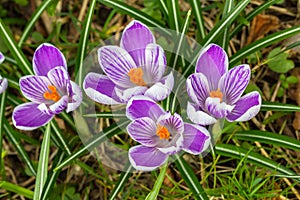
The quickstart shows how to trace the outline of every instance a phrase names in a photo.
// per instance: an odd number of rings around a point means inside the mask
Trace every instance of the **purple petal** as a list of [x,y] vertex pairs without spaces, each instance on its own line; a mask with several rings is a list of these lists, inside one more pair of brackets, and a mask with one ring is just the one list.
[[6,78],[2,78],[1,74],[0,77],[0,94],[4,92],[7,88],[8,86],[8,82]]
[[53,115],[61,113],[61,112],[67,108],[69,97],[65,95],[66,96],[64,96],[58,101],[50,105],[50,106],[45,104],[45,103],[40,104],[38,107],[39,110],[44,113],[49,115]]
[[135,84],[131,82],[127,72],[129,72],[131,68],[135,68],[137,67],[130,55],[123,49],[119,47],[115,46],[103,46],[105,47],[101,47],[98,51],[98,60],[100,65],[102,69],[106,74],[114,83],[120,87],[127,88],[135,86]]
[[36,75],[43,76],[47,76],[48,72],[52,69],[59,66],[64,68],[67,69],[67,64],[64,56],[60,50],[54,46],[50,44],[46,43],[42,43],[36,50],[33,56],[33,61],[32,59],[33,65],[33,69]]
[[236,103],[235,107],[230,114],[226,117],[228,121],[247,121],[254,117],[259,111],[261,106],[261,97],[259,93],[255,91],[250,93],[249,93],[240,98]]
[[129,160],[131,164],[135,169],[145,171],[149,171],[154,170],[164,164],[167,160],[168,156],[165,154],[156,149],[156,148],[139,145],[140,146],[135,146],[129,149]]
[[197,61],[196,66],[196,72],[198,72],[202,73],[206,76],[209,83],[209,86],[210,90],[217,90],[218,82],[223,74],[227,72],[228,68],[228,58],[226,52],[219,46],[215,44],[211,44],[202,50],[202,51]]
[[141,63],[145,60],[145,49],[147,45],[151,43],[155,43],[155,39],[152,33],[147,27],[147,26],[142,23],[138,21],[135,20],[133,21],[127,25],[123,32],[122,37],[120,42],[120,46],[126,50],[130,54],[137,65]]
[[87,96],[98,103],[110,105],[119,104],[121,103],[121,101],[117,96],[115,92],[116,85],[106,76],[101,74],[93,73],[92,72],[87,74],[84,80],[83,85],[84,90]]
[[205,112],[201,110],[196,106],[189,102],[188,101],[187,110],[187,114],[189,119],[194,123],[205,126],[206,125],[208,125],[216,123],[217,121],[216,119]]
[[223,94],[223,101],[231,105],[235,104],[237,101],[241,96],[248,84],[250,79],[251,73],[249,65],[244,64],[246,65],[241,65],[233,68],[223,75],[219,82],[219,86],[218,87]]
[[206,108],[209,113],[217,119],[226,117],[229,113],[233,110],[234,106],[229,105],[224,102],[220,102],[220,99],[218,98],[213,98],[209,97],[206,99],[205,106]]
[[166,76],[159,82],[155,84],[146,91],[144,95],[149,97],[155,101],[159,101],[163,100],[169,96],[173,88],[174,84],[174,79],[172,71],[170,74]]
[[136,96],[132,98],[131,98],[127,104],[126,111],[126,116],[130,119],[132,120],[144,117],[148,117],[154,120],[155,121],[163,114],[166,112],[154,101],[148,97],[144,96]]
[[43,76],[36,76],[28,75],[30,76],[25,76],[21,78],[19,82],[21,91],[24,96],[28,99],[34,102],[39,103],[52,103],[52,101],[44,98],[44,93],[48,91],[49,90],[48,86],[52,84],[51,83],[47,77]]
[[183,138],[184,136],[183,149],[187,152],[196,155],[200,154],[201,153],[208,148],[208,147],[210,143],[210,138],[211,138],[209,133],[208,130],[203,127],[186,123],[184,125],[184,131]]
[[183,146],[183,138],[184,124],[182,119],[181,116],[176,113],[172,115],[168,112],[163,115],[160,116],[158,120],[158,124],[167,128],[170,134],[170,139],[168,140],[165,139],[161,139],[157,145],[157,148],[162,152],[169,155],[175,154],[181,150]]
[[67,89],[66,87],[69,82],[70,82],[70,78],[68,73],[65,68],[61,67],[55,67],[49,71],[47,75],[53,86],[54,85],[62,95],[67,93]]
[[145,117],[144,118],[140,118],[133,121],[127,126],[127,131],[131,138],[136,141],[140,143],[145,146],[152,147],[154,147],[159,140],[159,138],[156,134],[157,125],[156,124],[151,118]]
[[121,102],[125,102],[125,103],[129,101],[133,96],[143,95],[147,89],[147,87],[141,86],[136,86],[131,88],[125,89],[116,88],[115,90],[117,98],[119,98]]
[[187,87],[187,91],[189,96],[192,100],[194,102],[198,105],[203,107],[205,105],[205,101],[208,96],[209,98],[209,85],[207,79],[205,75],[201,73],[195,73],[191,75],[190,75],[187,80],[186,83]]
[[30,102],[31,103],[25,103],[18,106],[14,109],[12,116],[13,123],[16,128],[23,130],[32,130],[40,127],[45,125],[46,124],[52,119],[54,115],[48,115],[38,109],[39,104],[34,103]]
[[81,89],[75,82],[71,81],[70,80],[71,87],[72,93],[73,94],[70,94],[71,92],[67,92],[69,93],[69,99],[66,111],[67,113],[73,111],[79,107],[82,101],[82,93]]
[[0,64],[4,62],[5,58],[4,56],[0,51]]

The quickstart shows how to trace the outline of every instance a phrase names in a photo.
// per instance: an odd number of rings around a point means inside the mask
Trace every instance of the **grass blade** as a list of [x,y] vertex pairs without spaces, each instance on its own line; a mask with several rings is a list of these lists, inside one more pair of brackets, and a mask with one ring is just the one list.
[[129,178],[132,174],[131,175],[131,170],[133,169],[130,163],[129,162],[127,166],[125,166],[125,171],[121,173],[120,177],[117,183],[116,184],[116,185],[110,195],[109,200],[112,200],[117,199],[117,194],[121,192],[124,186],[127,182]]
[[4,181],[0,181],[0,188],[2,188],[6,190],[17,194],[25,197],[31,199],[33,198],[33,191],[30,190],[25,188],[18,185],[16,185],[12,183]]
[[28,23],[23,31],[23,33],[18,43],[18,46],[21,47],[23,43],[28,37],[36,22],[47,7],[53,0],[45,0],[44,2],[43,0],[39,7],[35,10],[31,17],[28,21]]
[[70,148],[69,147],[64,137],[61,133],[62,132],[55,121],[54,120],[50,122],[52,127],[53,131],[52,135],[54,136],[60,145],[60,149],[61,149],[69,155],[71,154]]
[[170,28],[174,30],[178,33],[179,33],[181,25],[181,17],[178,2],[178,0],[167,0],[167,5],[169,16],[168,21],[169,19],[169,22]]
[[165,3],[165,0],[159,0],[159,3],[162,10],[165,15],[165,18],[168,18],[169,16],[169,12],[167,7]]
[[203,19],[201,6],[200,4],[201,2],[197,0],[190,0],[190,6],[191,4],[193,14],[194,14],[198,29],[200,38],[200,40],[204,39],[206,35],[204,23],[204,20]]
[[187,185],[188,185],[190,189],[194,194],[194,198],[198,200],[208,200],[208,198],[202,187],[199,182],[195,174],[191,168],[182,157],[180,157],[177,155],[175,155],[176,159],[175,163],[182,177]]
[[45,185],[45,183],[47,179],[48,166],[48,162],[50,146],[50,137],[51,133],[50,131],[51,125],[52,124],[48,123],[41,146],[37,173],[35,185],[34,195],[33,199],[36,200],[40,200],[41,198],[43,189]]
[[[3,130],[4,122],[3,122],[5,110],[5,104],[6,96],[6,92],[5,90],[2,94],[1,98],[0,111],[0,157],[2,154],[2,146]],[[0,158],[0,166],[2,166],[2,158]],[[2,171],[1,169],[0,171]]]
[[232,66],[243,59],[244,58],[253,53],[265,47],[283,40],[296,34],[300,33],[300,26],[296,26],[298,27],[294,27],[284,30],[274,33],[268,36],[258,40],[243,48],[238,51],[231,57],[230,62],[230,66]]
[[233,137],[237,139],[251,141],[257,141],[263,143],[274,145],[291,149],[296,151],[300,151],[300,141],[287,136],[274,133],[270,132],[256,130],[252,130],[252,131],[239,132],[235,134],[234,135]]
[[168,164],[168,160],[162,167],[159,175],[156,180],[152,190],[147,196],[145,200],[156,200],[159,193],[161,187],[164,180]]
[[[225,49],[226,52],[228,48],[229,36],[229,27],[226,27],[224,30],[223,36],[220,38],[222,39],[221,44],[222,48]],[[231,12],[234,6],[234,1],[232,0],[227,0],[226,2],[225,0],[225,5],[223,10],[222,19],[229,13]]]
[[[297,176],[297,174],[293,171],[283,166],[278,163],[250,150],[239,147],[233,145],[225,144],[219,144],[215,146],[215,150],[217,154],[225,156],[234,158],[239,159],[246,157],[247,157],[246,161],[253,164],[278,172],[284,175],[293,176]],[[300,181],[300,178],[295,180]]]
[[24,74],[33,74],[33,72],[30,64],[26,57],[23,53],[21,49],[17,46],[16,42],[15,42],[11,33],[4,23],[0,17],[0,34],[6,45],[12,54],[15,60],[17,61],[18,65]]
[[280,103],[276,102],[263,102],[261,106],[261,111],[274,111],[291,112],[295,112],[300,111],[300,106],[289,104]]
[[111,119],[116,118],[127,118],[125,113],[120,113],[104,112],[100,112],[102,113],[88,114],[84,114],[83,117],[99,118],[113,118]]

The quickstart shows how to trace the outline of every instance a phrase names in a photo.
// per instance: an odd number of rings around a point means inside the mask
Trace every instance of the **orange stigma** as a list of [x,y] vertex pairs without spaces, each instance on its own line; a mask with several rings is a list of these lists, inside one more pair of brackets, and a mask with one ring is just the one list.
[[49,85],[48,88],[50,91],[49,93],[48,91],[43,94],[45,95],[43,95],[45,99],[50,100],[52,100],[56,102],[60,100],[61,97],[60,96],[57,91],[56,87],[52,85]]
[[132,68],[128,73],[129,78],[130,76],[130,81],[135,84],[139,86],[145,86],[146,84],[142,77],[144,73],[142,69],[143,68]]
[[160,137],[161,141],[163,139],[168,139],[170,138],[170,134],[167,128],[163,126],[159,125],[157,127],[156,134]]
[[219,98],[221,103],[223,95],[222,93],[219,88],[218,90],[210,92],[210,97],[215,98]]

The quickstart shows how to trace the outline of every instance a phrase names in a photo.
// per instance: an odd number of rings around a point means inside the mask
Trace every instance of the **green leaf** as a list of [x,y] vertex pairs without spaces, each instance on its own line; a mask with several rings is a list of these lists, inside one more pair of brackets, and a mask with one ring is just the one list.
[[[220,37],[221,39],[221,46],[226,52],[228,48],[229,36],[229,27],[226,27],[224,30],[222,37]],[[225,3],[222,15],[222,18],[225,18],[226,15],[231,12],[234,6],[234,0],[226,0]]]
[[195,174],[191,168],[182,157],[180,157],[177,155],[175,155],[176,160],[175,162],[178,169],[181,175],[185,182],[193,193],[194,194],[194,198],[198,200],[208,200],[208,198],[202,187],[199,182]]
[[23,196],[27,198],[32,199],[33,197],[33,191],[30,190],[15,184],[8,182],[4,181],[0,181],[0,188],[4,189],[11,192],[15,193],[21,196]]
[[[245,149],[237,146],[226,144],[218,144],[215,146],[215,150],[217,154],[221,155],[238,159],[242,159],[246,157],[246,162],[248,162],[271,170],[274,172],[278,172],[284,175],[291,176],[289,175],[293,176],[297,175],[295,172],[283,166],[278,163],[263,156],[248,149]],[[300,179],[296,177],[293,177],[298,181],[300,181]]]
[[294,68],[294,64],[293,61],[287,59],[289,53],[283,52],[282,53],[280,48],[274,48],[268,55],[268,59],[269,59],[267,63],[270,69],[275,72],[280,73],[285,73],[289,71],[290,69]]
[[56,9],[57,5],[59,2],[59,0],[52,0],[51,4],[49,4],[49,6],[47,8],[47,12],[50,16],[54,16],[55,14]]
[[237,139],[251,141],[257,141],[263,143],[286,148],[291,149],[296,151],[300,151],[300,141],[293,138],[287,136],[274,133],[270,132],[255,130],[251,130],[253,131],[247,131],[235,133],[233,137]]
[[286,82],[290,84],[294,84],[298,83],[298,78],[295,76],[290,76],[288,77],[287,77],[286,81],[288,81]]
[[16,3],[21,6],[26,6],[28,4],[28,0],[14,0],[15,2]]
[[174,30],[178,33],[179,33],[181,25],[181,16],[179,8],[178,0],[166,0],[166,4],[168,9],[169,17],[168,19],[169,21],[170,28]]
[[300,111],[300,106],[293,105],[291,104],[287,104],[275,102],[270,102],[264,101],[266,102],[262,102],[261,109],[261,111],[271,111],[294,112]]
[[40,200],[42,195],[43,189],[45,185],[46,180],[47,180],[48,167],[48,163],[50,144],[50,137],[51,133],[50,130],[51,126],[49,122],[46,129],[45,133],[44,131],[44,136],[40,151],[37,174],[36,178],[34,194],[33,200]]
[[[6,98],[6,91],[4,91],[1,96],[0,112],[0,155],[1,157],[2,153],[2,146],[3,132],[3,128],[4,124],[3,120],[5,115],[4,116],[5,112],[5,108],[6,102],[5,104]],[[2,165],[2,158],[0,157],[0,168]],[[0,170],[0,174],[1,172],[3,170]]]
[[192,8],[192,11],[194,15],[197,25],[198,29],[197,29],[199,32],[200,40],[204,39],[206,35],[205,27],[203,18],[201,5],[201,1],[195,0],[190,0],[190,4]]

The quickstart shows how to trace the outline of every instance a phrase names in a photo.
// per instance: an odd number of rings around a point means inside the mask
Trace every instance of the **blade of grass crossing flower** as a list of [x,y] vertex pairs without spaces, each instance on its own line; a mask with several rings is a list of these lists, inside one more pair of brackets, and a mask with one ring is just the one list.
[[[222,37],[221,46],[226,52],[228,48],[229,34],[229,27],[226,27],[224,30],[223,37],[222,35],[221,39]],[[223,11],[222,18],[224,18],[227,14],[231,12],[234,6],[234,0],[226,0],[225,3]]]
[[164,180],[168,164],[168,160],[162,167],[160,171],[160,173],[156,180],[152,190],[147,196],[145,200],[156,200],[159,193],[161,187]]
[[283,40],[296,34],[300,33],[300,26],[296,26],[291,28],[274,33],[268,36],[258,40],[245,47],[241,49],[232,56],[230,60],[230,66],[232,66],[243,59],[244,58],[253,53],[265,47]]
[[287,148],[297,151],[300,151],[300,141],[284,135],[282,135],[275,133],[263,131],[256,130],[252,130],[252,131],[239,132],[235,134],[234,135],[233,137],[237,139],[251,141],[257,141],[263,143],[270,144],[276,146]]
[[19,48],[14,40],[14,38],[8,28],[4,23],[0,17],[0,34],[6,45],[12,54],[15,60],[17,61],[18,65],[24,74],[33,74],[33,72],[31,66],[29,62],[25,56],[20,48]]
[[198,29],[197,29],[199,32],[200,40],[204,39],[206,35],[205,27],[204,25],[204,21],[203,19],[201,5],[200,6],[201,1],[197,0],[190,0],[190,4],[192,8],[192,11],[194,14]]
[[293,105],[291,104],[287,104],[275,102],[266,102],[266,101],[262,103],[261,107],[261,111],[274,111],[291,112],[295,112],[300,111],[300,106]]
[[119,129],[119,127],[124,127],[129,123],[128,121],[124,121],[124,122],[118,124],[118,126],[114,125],[111,126],[104,130],[103,133],[101,133],[97,134],[86,142],[84,147],[82,148],[81,148],[72,154],[67,158],[58,166],[54,169],[56,171],[60,169],[76,159],[88,151],[92,149],[101,143],[105,141],[109,138],[118,133],[122,130]]
[[[245,17],[246,20],[249,21],[250,21],[256,16],[263,11],[267,9],[272,5],[282,0],[270,0],[268,1],[267,1],[256,8]],[[231,32],[229,38],[231,38],[235,36],[242,28],[242,27],[246,25],[241,23],[237,25]]]
[[10,142],[14,147],[18,153],[18,154],[22,160],[27,166],[31,173],[35,176],[37,173],[35,168],[30,158],[21,143],[20,139],[15,131],[9,123],[5,118],[3,118],[4,124],[3,128],[4,128],[6,134],[5,134]]
[[21,47],[23,43],[28,37],[31,32],[31,31],[35,25],[35,23],[39,18],[44,11],[51,2],[53,2],[53,0],[44,0],[46,1],[42,1],[42,2],[39,6],[34,12],[31,17],[28,21],[28,23],[23,31],[23,33],[18,43],[18,46]]
[[176,160],[175,162],[178,169],[181,175],[185,182],[189,187],[189,189],[193,192],[194,196],[195,199],[200,200],[208,200],[208,198],[205,192],[199,182],[195,174],[191,168],[181,156],[175,155]]
[[8,182],[4,181],[0,181],[0,188],[4,189],[11,192],[15,193],[21,196],[23,196],[27,198],[32,199],[33,197],[33,191],[30,190],[15,184]]
[[78,84],[81,88],[83,80],[83,71],[82,73],[83,67],[83,62],[86,55],[87,46],[88,42],[91,24],[95,7],[96,3],[96,0],[92,0],[91,2],[90,0],[90,5],[86,16],[85,19],[83,27],[83,30],[81,31],[80,38],[78,46],[77,54],[76,58],[75,73],[77,75],[78,79]]
[[[5,104],[6,98],[6,91],[4,91],[1,96],[0,112],[0,156],[2,156],[2,146],[3,130],[4,122],[3,122],[5,110],[5,106],[6,102]],[[2,158],[0,158],[0,166],[2,166]],[[2,171],[1,169],[0,171]]]
[[166,1],[169,14],[169,22],[170,28],[174,30],[178,33],[179,33],[181,25],[181,17],[178,2],[178,0],[168,0]]
[[129,178],[132,174],[131,175],[131,171],[133,168],[129,162],[125,167],[124,171],[121,174],[113,190],[110,195],[109,200],[112,200],[117,199],[117,195],[123,190],[124,186],[127,182]]
[[[251,1],[249,0],[244,0],[246,1],[241,1],[233,8],[232,12],[231,12],[224,16],[224,18],[218,22],[210,32],[206,36],[201,43],[202,46],[204,47],[208,45],[210,43],[215,41],[218,37],[224,30],[224,28],[225,28],[231,25],[231,24],[236,18],[244,9],[248,4]],[[186,76],[187,74],[194,65],[200,53],[200,51],[196,51],[194,55],[192,55],[192,57],[193,59],[188,67],[184,69],[183,74],[183,76]]]
[[51,125],[49,122],[47,126],[45,133],[44,131],[43,139],[40,151],[38,166],[37,174],[36,178],[34,194],[33,200],[40,200],[42,195],[43,189],[45,185],[46,179],[47,181],[48,167],[48,162],[50,146]]
[[[271,170],[275,172],[278,172],[285,175],[292,176],[296,176],[297,174],[293,171],[283,166],[278,163],[250,150],[239,147],[233,145],[225,144],[219,144],[215,146],[216,153],[220,155],[221,155],[238,159],[240,159],[246,156],[247,157],[246,162],[248,162]],[[294,180],[300,181],[300,179],[296,179]]]

